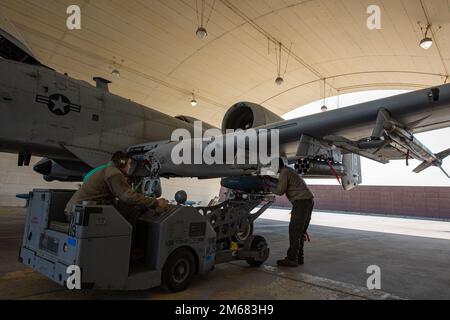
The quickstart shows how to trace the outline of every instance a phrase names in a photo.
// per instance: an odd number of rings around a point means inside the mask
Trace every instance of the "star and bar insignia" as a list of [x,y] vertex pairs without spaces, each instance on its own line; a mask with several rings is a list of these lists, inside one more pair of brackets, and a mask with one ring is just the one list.
[[67,115],[71,111],[80,113],[81,109],[81,105],[72,104],[68,98],[63,95],[59,94],[53,94],[48,97],[40,95],[36,95],[36,102],[47,105],[49,110],[54,114],[60,116]]

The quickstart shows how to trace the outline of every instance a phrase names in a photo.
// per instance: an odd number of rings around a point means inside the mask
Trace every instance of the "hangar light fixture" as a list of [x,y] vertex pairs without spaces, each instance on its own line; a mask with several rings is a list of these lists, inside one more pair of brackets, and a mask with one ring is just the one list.
[[198,103],[196,99],[195,98],[194,93],[192,93],[192,100],[190,102],[191,106],[193,107],[197,106]]
[[[196,31],[196,35],[200,40],[204,40],[208,35],[206,28],[206,26],[208,23],[211,17],[212,12],[213,12],[216,0],[213,1],[209,14],[205,23],[205,20],[206,0],[196,0],[196,8],[198,24],[198,27]],[[200,7],[199,5],[199,1],[201,2]]]
[[426,37],[425,38],[421,40],[420,45],[423,49],[427,50],[431,48],[433,44],[433,42],[432,38]]
[[284,81],[284,79],[280,76],[276,78],[275,83],[278,85],[282,85]]
[[[425,27],[424,37],[420,42],[420,47],[424,49],[425,50],[427,50],[431,48],[433,44],[433,39],[427,35],[430,30],[431,26],[430,24],[427,24],[426,29]],[[421,26],[421,28],[423,32],[423,28]],[[420,26],[420,23],[419,24]]]
[[284,80],[281,76],[281,56],[282,44],[280,41],[277,45],[279,46],[275,52],[276,53],[277,67],[277,78],[275,79],[275,83],[279,86],[283,84]]
[[323,104],[321,108],[321,111],[324,112],[328,111],[328,108],[326,104],[326,99],[327,101],[326,96],[327,98],[326,91],[326,78],[324,78],[323,81],[322,95],[323,97]]
[[111,73],[114,77],[119,78],[120,78],[120,71],[117,69],[114,69],[114,71],[113,69]]
[[[292,44],[293,43],[291,43],[286,60],[286,64],[283,74],[282,71],[282,52],[283,44],[280,42],[276,43],[275,42],[276,47],[275,50],[275,54],[277,69],[277,78],[275,79],[275,83],[279,86],[283,84],[284,83],[284,79],[283,77],[286,73],[289,60],[291,54]],[[272,40],[268,39],[268,50],[270,53],[270,45],[271,41]]]
[[201,40],[205,39],[207,36],[207,30],[203,27],[199,27],[196,32],[197,37]]
[[[110,66],[111,71],[111,75],[116,78],[120,78],[121,74],[119,69],[121,65],[115,60],[118,60],[114,55],[113,58],[112,66]],[[121,58],[120,63],[124,63],[124,60],[122,59]]]

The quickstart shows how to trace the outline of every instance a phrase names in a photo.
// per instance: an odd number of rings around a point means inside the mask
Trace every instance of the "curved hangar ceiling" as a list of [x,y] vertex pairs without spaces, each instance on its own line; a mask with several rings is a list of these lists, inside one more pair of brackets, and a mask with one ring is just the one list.
[[[369,15],[366,10],[374,1],[358,0],[169,0],[94,0],[53,0],[39,1],[1,0],[2,25],[20,35],[42,63],[77,78],[88,81],[95,75],[113,80],[110,91],[171,115],[189,114],[218,126],[227,108],[238,101],[246,100],[258,103],[281,115],[309,102],[340,93],[372,89],[401,88],[413,89],[445,83],[450,67],[450,0],[377,0],[381,15],[381,29],[370,30],[367,26]],[[81,30],[67,30],[67,6],[77,3],[81,10]],[[433,38],[433,46],[427,51],[418,46],[428,24],[432,25],[426,35]],[[202,20],[209,35],[201,41],[194,33]],[[279,69],[284,81],[280,86],[274,83]],[[194,109],[190,104],[193,90],[198,104]],[[121,78],[113,77],[119,73]]]

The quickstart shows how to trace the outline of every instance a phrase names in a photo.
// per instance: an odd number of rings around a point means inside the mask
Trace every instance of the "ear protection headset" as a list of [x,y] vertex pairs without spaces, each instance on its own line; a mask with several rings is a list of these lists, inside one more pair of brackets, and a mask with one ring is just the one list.
[[118,166],[119,168],[123,168],[126,167],[126,166],[128,162],[128,158],[124,159],[126,158],[120,158],[119,161]]
[[123,168],[126,167],[129,159],[129,156],[125,153],[119,151],[115,153],[112,158],[112,162],[119,168]]

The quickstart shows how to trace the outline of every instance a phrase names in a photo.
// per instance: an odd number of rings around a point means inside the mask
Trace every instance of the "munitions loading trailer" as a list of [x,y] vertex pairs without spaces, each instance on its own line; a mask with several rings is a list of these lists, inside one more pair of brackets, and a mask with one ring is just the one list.
[[[36,189],[29,193],[25,230],[19,257],[19,261],[63,286],[67,285],[67,280],[71,275],[70,266],[77,266],[81,272],[81,288],[124,290],[138,290],[161,286],[166,290],[173,292],[185,289],[189,284],[193,274],[204,274],[212,270],[215,264],[236,260],[246,260],[250,266],[260,266],[269,257],[269,248],[264,238],[260,236],[253,236],[253,222],[274,202],[274,197],[266,194],[233,193],[229,199],[215,206],[207,207],[194,207],[178,205],[160,214],[149,212],[140,217],[137,227],[134,246],[145,250],[145,256],[138,264],[130,263],[130,253],[132,245],[132,227],[113,206],[88,203],[75,206],[69,222],[64,214],[64,207],[73,194],[74,190],[58,190]],[[255,208],[263,203],[260,209]]]

